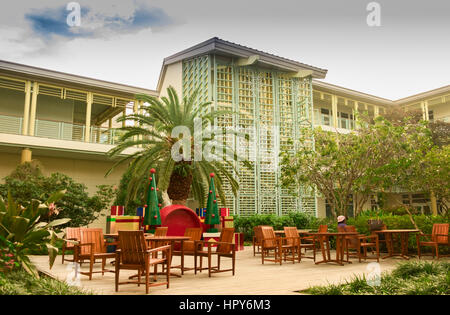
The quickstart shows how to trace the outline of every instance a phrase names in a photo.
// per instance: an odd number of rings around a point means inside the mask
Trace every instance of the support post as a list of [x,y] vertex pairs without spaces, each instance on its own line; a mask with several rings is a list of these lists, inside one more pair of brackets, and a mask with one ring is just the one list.
[[92,92],[88,92],[87,97],[86,109],[85,128],[85,137],[84,141],[86,142],[90,142],[90,135],[91,135],[90,131],[91,127],[91,119],[92,105],[92,101],[93,97]]
[[37,99],[39,91],[38,83],[34,81],[33,86],[32,96],[31,103],[31,107],[29,121],[29,128],[28,135],[33,136],[34,136],[35,132],[36,111],[37,103]]
[[426,99],[424,102],[424,110],[425,118],[428,122],[429,120],[429,113],[428,102]]
[[337,108],[337,102],[338,100],[336,95],[332,95],[332,114],[333,126],[336,128],[338,128]]
[[32,151],[28,148],[24,148],[21,153],[21,164],[22,164],[26,162],[31,162],[32,158]]
[[25,87],[25,93],[24,110],[22,126],[22,135],[28,135],[29,121],[30,115],[30,111],[31,91],[31,81],[27,81]]
[[437,202],[436,197],[433,191],[431,191],[430,194],[430,198],[432,214],[436,216],[438,215],[437,206]]

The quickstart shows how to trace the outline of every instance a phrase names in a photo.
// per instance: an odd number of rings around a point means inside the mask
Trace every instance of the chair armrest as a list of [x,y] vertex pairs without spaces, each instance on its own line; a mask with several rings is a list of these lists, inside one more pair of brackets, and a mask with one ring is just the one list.
[[151,249],[149,249],[145,252],[148,253],[153,253],[161,251],[166,251],[171,249],[171,245],[166,245],[164,246],[158,247]]

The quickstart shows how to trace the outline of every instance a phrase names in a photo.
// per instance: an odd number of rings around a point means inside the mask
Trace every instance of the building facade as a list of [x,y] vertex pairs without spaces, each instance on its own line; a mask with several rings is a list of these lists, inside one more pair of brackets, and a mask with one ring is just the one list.
[[[62,172],[87,185],[91,194],[99,184],[117,184],[124,170],[120,168],[107,178],[103,177],[113,163],[105,155],[114,145],[118,138],[116,118],[126,113],[137,112],[143,105],[134,99],[136,94],[143,93],[155,96],[165,96],[167,86],[173,86],[180,95],[187,96],[198,89],[198,102],[211,102],[211,108],[229,110],[233,112],[216,120],[215,125],[226,130],[230,128],[248,133],[251,139],[224,134],[222,139],[242,157],[251,160],[252,169],[245,168],[240,160],[234,166],[238,172],[240,188],[236,197],[227,189],[227,205],[237,214],[269,213],[282,214],[292,211],[304,211],[320,217],[326,216],[327,201],[312,190],[300,189],[296,198],[278,186],[279,164],[279,152],[284,149],[294,150],[297,143],[288,141],[297,138],[302,127],[313,128],[317,126],[336,132],[349,132],[355,128],[356,112],[364,112],[373,117],[383,114],[388,107],[399,106],[422,110],[424,119],[450,121],[450,85],[395,101],[389,100],[319,81],[326,77],[326,70],[270,54],[216,38],[213,38],[164,59],[157,89],[151,90],[77,76],[0,60],[0,178],[9,174],[18,163],[35,159],[41,162],[45,172]],[[426,213],[436,207],[436,201],[417,194],[399,192],[389,197],[422,207]],[[366,204],[368,209],[376,206],[376,196]],[[123,153],[130,154],[141,148],[134,148]],[[103,220],[97,224],[103,226]]]

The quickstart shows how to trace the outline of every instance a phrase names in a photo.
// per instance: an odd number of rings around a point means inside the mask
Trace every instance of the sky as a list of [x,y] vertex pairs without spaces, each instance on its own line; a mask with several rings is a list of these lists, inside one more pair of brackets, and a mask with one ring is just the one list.
[[373,9],[366,9],[371,0],[228,0],[224,1],[208,0],[77,0],[81,11],[80,25],[66,22],[72,11],[67,9],[68,0],[16,0],[1,2],[0,7],[0,59],[125,84],[152,89],[156,89],[163,58],[213,37],[220,38],[328,70],[328,74],[323,81],[366,93],[394,100],[450,84],[449,76],[450,72],[450,0],[378,0],[380,11],[380,26],[368,26],[367,19]]

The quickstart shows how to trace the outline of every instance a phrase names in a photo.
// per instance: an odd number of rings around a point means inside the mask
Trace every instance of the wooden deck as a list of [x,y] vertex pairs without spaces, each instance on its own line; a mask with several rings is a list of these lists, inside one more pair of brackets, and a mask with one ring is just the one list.
[[[209,278],[206,271],[194,275],[194,271],[189,271],[181,278],[172,277],[169,290],[163,286],[150,288],[150,294],[157,295],[185,294],[200,295],[230,295],[234,294],[253,295],[277,295],[298,294],[296,291],[308,288],[313,285],[324,285],[330,283],[337,283],[349,279],[357,274],[361,275],[368,272],[365,267],[374,259],[359,264],[356,259],[352,264],[342,266],[327,264],[315,265],[311,259],[303,259],[301,263],[284,262],[281,266],[272,262],[267,262],[262,266],[260,256],[253,257],[252,247],[245,247],[244,251],[237,252],[236,269],[236,275],[232,277],[231,272],[227,273],[214,274]],[[134,285],[121,285],[118,293],[114,292],[114,273],[107,273],[103,276],[99,274],[94,274],[90,282],[86,276],[81,276],[81,286],[98,294],[141,294],[145,294],[145,287]],[[50,271],[47,256],[33,256],[32,261],[42,270],[61,280],[65,280],[70,272],[69,263],[62,265],[60,256]],[[392,270],[401,259],[387,259],[380,262],[382,272]],[[121,279],[125,279],[135,271],[121,271]],[[186,257],[186,266],[193,266],[193,257]],[[222,263],[225,268],[231,265],[230,260],[223,258]],[[179,264],[179,257],[174,257],[173,265]],[[99,269],[100,264],[96,264],[94,268]],[[173,271],[179,273],[179,268]],[[316,258],[321,259],[321,254]],[[87,268],[87,263],[82,268]],[[114,267],[108,264],[112,270]]]

